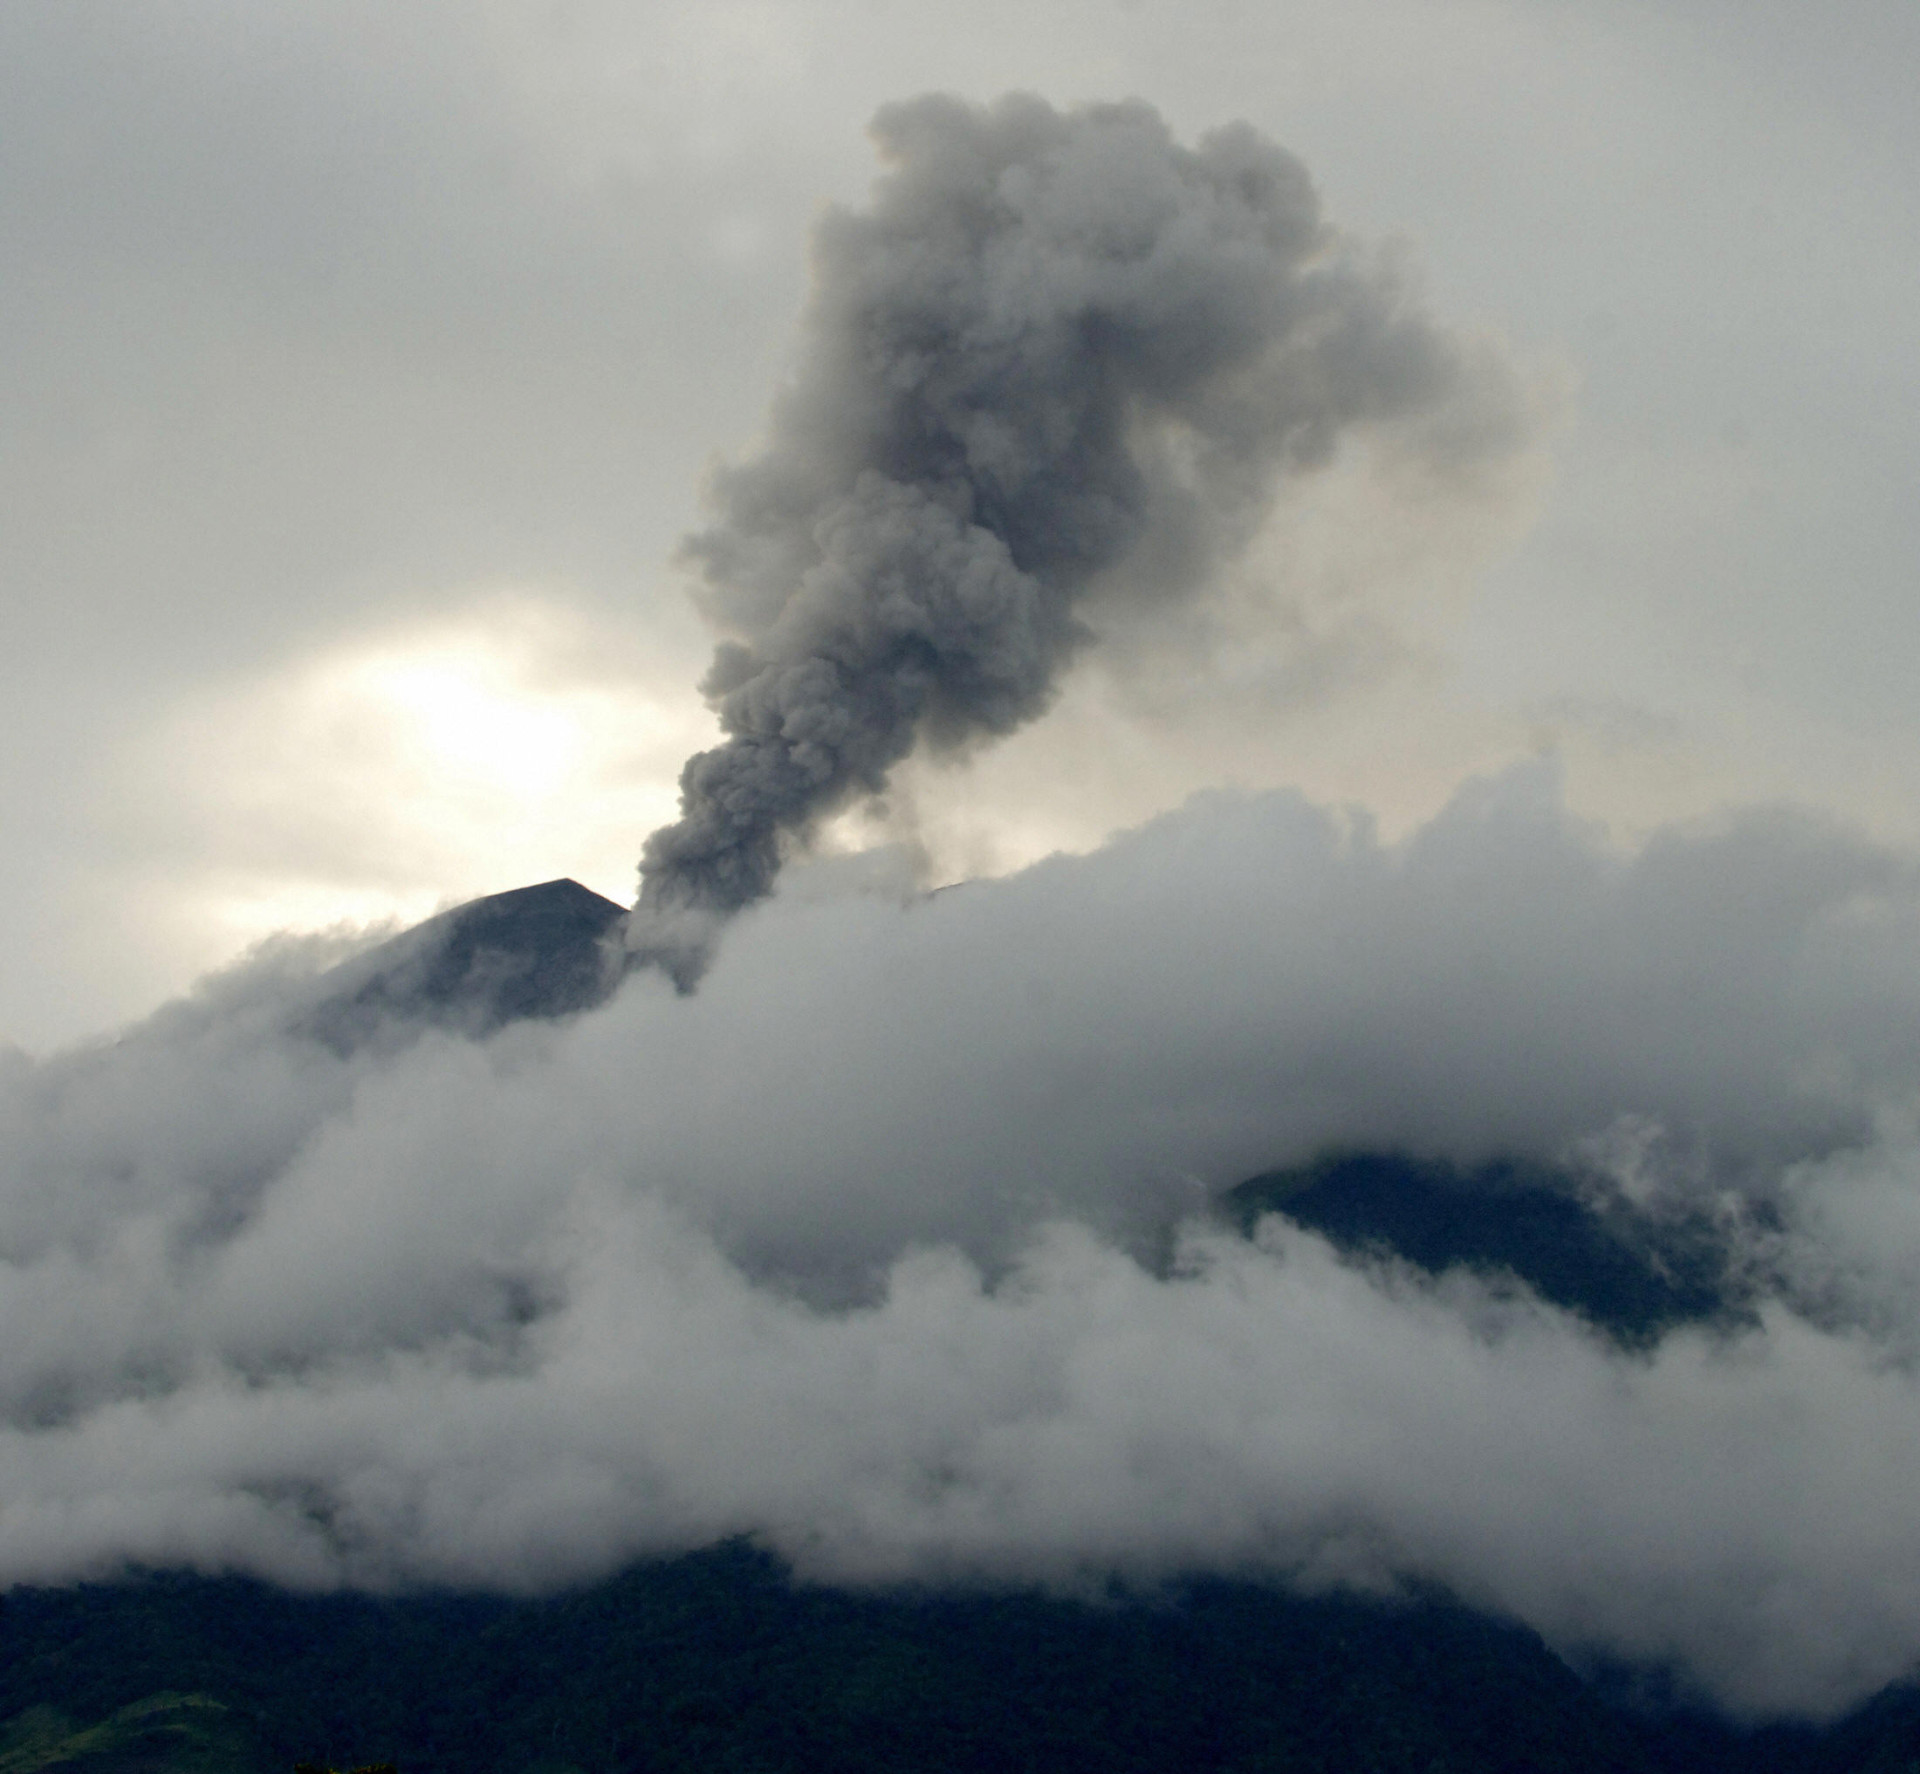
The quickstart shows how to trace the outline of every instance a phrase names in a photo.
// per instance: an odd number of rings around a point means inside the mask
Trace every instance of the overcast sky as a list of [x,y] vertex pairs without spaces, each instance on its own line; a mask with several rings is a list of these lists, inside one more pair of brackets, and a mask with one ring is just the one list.
[[[1,411],[0,1585],[180,1565],[310,1583],[548,1585],[744,1532],[826,1579],[1107,1580],[1195,1569],[1447,1585],[1581,1653],[1664,1667],[1738,1713],[1831,1715],[1920,1659],[1920,831],[1915,599],[1920,16],[1909,3],[1125,4],[163,4],[0,8]],[[348,1053],[312,1039],[315,975],[381,920],[568,873],[618,899],[715,719],[697,691],[713,646],[676,550],[699,531],[707,601],[753,644],[728,656],[733,738],[765,712],[862,733],[883,764],[939,722],[1004,736],[955,764],[916,755],[720,933],[692,997],[644,966],[596,1013],[474,1040],[403,1027]],[[1566,1165],[1609,1211],[1715,1225],[1755,1312],[1630,1353],[1515,1287],[1352,1259],[1274,1216],[1249,1240],[1207,1219],[1211,1198],[1251,1174],[1352,1146]],[[935,89],[978,103],[1023,88],[1060,107],[1136,94],[1160,113],[930,104],[889,112],[902,170],[873,200],[875,110]],[[934,693],[895,638],[956,642]]]
[[1142,675],[1088,654],[1052,716],[967,770],[911,773],[900,798],[943,879],[1086,845],[1211,783],[1298,784],[1407,828],[1473,770],[1556,746],[1574,805],[1629,838],[1654,820],[1756,797],[1813,801],[1902,841],[1920,838],[1908,785],[1920,760],[1916,601],[1920,128],[1908,100],[1920,25],[1910,5],[1396,0],[924,6],[906,0],[353,4],[79,3],[0,15],[1,584],[4,588],[0,1032],[35,1050],[119,1023],[271,930],[421,913],[442,901],[567,873],[626,901],[643,835],[671,813],[678,761],[713,730],[695,688],[709,643],[672,559],[716,454],[750,448],[793,345],[811,224],[828,201],[860,202],[875,169],[864,126],[880,103],[936,87],[980,99],[1024,87],[1060,103],[1140,94],[1187,136],[1244,117],[1304,160],[1339,228],[1408,255],[1444,323],[1502,337],[1541,403],[1530,459],[1480,501],[1421,509],[1336,465],[1270,538],[1262,596],[1182,661]]

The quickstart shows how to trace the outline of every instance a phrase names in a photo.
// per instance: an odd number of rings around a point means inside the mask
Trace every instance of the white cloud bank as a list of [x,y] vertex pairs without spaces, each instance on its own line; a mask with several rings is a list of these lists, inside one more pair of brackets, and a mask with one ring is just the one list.
[[[1906,1671],[1920,1654],[1920,1403],[1913,1277],[1920,1264],[1920,1143],[1910,1131],[1920,1040],[1920,868],[1820,823],[1764,812],[1613,854],[1565,816],[1547,770],[1480,783],[1402,846],[1292,797],[1204,799],[1094,854],[903,904],[845,862],[804,874],[734,928],[700,994],[681,1000],[650,975],[571,1026],[514,1026],[482,1045],[429,1034],[399,1056],[344,1058],[281,1031],[311,992],[317,949],[271,951],[107,1046],[10,1066],[0,1078],[0,1581],[62,1581],[139,1562],[250,1570],[295,1583],[551,1585],[734,1532],[756,1535],[815,1577],[1066,1581],[1206,1569],[1373,1583],[1418,1574],[1527,1621],[1561,1647],[1671,1663],[1739,1712],[1831,1712]],[[1208,1195],[1259,1169],[1353,1142],[1447,1154],[1612,1152],[1633,1190],[1717,1201],[1771,1292],[1754,1327],[1677,1333],[1631,1357],[1570,1316],[1471,1282],[1358,1267],[1276,1219],[1249,1243],[1207,1223]],[[1146,1254],[1182,1223],[1172,1263]]]

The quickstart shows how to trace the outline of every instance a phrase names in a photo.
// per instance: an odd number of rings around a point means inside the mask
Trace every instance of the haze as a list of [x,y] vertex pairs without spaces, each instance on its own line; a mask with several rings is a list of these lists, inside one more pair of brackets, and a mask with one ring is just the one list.
[[[308,1585],[548,1587],[743,1533],[818,1580],[1140,1585],[1192,1570],[1381,1589],[1434,1580],[1584,1656],[1660,1668],[1739,1716],[1832,1715],[1920,1660],[1920,1318],[1920,834],[1912,812],[1916,194],[1910,9],[1692,5],[1047,7],[78,6],[2,19],[7,687],[0,1078],[0,1584],[186,1565]],[[1595,1201],[1715,1227],[1748,1309],[1635,1349],[1500,1279],[1349,1256],[1275,1214],[1243,1238],[1214,1208],[1248,1174],[1349,1148],[1559,1165]],[[568,873],[628,902],[644,843],[652,908],[713,914],[695,950],[654,942],[601,1008],[476,1039],[405,1023],[359,1049],[315,1035],[326,966],[439,903]],[[960,250],[987,192],[1017,221]],[[933,334],[840,325],[939,314]],[[870,118],[898,182],[872,187]]]

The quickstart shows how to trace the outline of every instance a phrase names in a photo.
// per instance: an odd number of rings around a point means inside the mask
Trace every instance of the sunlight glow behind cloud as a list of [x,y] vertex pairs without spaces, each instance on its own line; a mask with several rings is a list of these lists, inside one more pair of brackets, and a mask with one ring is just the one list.
[[177,712],[144,772],[190,783],[195,841],[216,856],[211,914],[232,947],[281,931],[413,919],[455,899],[568,872],[614,898],[630,898],[634,831],[671,815],[678,759],[705,735],[705,714],[687,690],[652,696],[620,666],[595,665],[596,637],[560,611],[493,596],[455,619],[398,630],[254,677]]

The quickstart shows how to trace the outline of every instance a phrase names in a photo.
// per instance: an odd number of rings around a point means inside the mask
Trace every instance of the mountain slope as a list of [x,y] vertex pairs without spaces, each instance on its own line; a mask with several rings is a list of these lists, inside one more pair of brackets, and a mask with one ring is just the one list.
[[793,1586],[768,1558],[738,1545],[636,1568],[605,1584],[549,1599],[294,1597],[248,1581],[167,1577],[122,1586],[15,1592],[0,1612],[0,1718],[51,1707],[75,1719],[122,1717],[137,1697],[188,1685],[252,1723],[268,1763],[398,1761],[404,1774],[523,1769],[981,1770],[1034,1769],[1130,1774],[1137,1770],[1539,1770],[1567,1774],[1749,1767],[1746,1743],[1722,1727],[1701,1727],[1678,1761],[1662,1731],[1606,1703],[1529,1634],[1433,1597],[1389,1604],[1342,1596],[1304,1598],[1260,1585],[1206,1582],[1134,1599],[1075,1601],[1030,1594],[851,1593]]
[[1457,1267],[1521,1282],[1549,1303],[1579,1313],[1628,1346],[1644,1346],[1681,1323],[1734,1318],[1742,1307],[1724,1243],[1716,1227],[1697,1214],[1655,1218],[1616,1200],[1603,1205],[1582,1189],[1579,1176],[1551,1167],[1499,1160],[1472,1169],[1398,1153],[1350,1152],[1325,1155],[1310,1165],[1261,1174],[1230,1190],[1222,1203],[1230,1219],[1248,1235],[1262,1215],[1275,1212],[1325,1236],[1347,1252],[1397,1258],[1435,1275]]
[[333,970],[319,981],[319,1000],[299,1022],[300,1030],[341,1051],[397,1040],[424,1025],[444,1027],[479,1038],[515,1020],[566,1016],[600,1003],[617,983],[622,957],[612,948],[626,909],[569,879],[563,878],[470,901],[432,918]]

